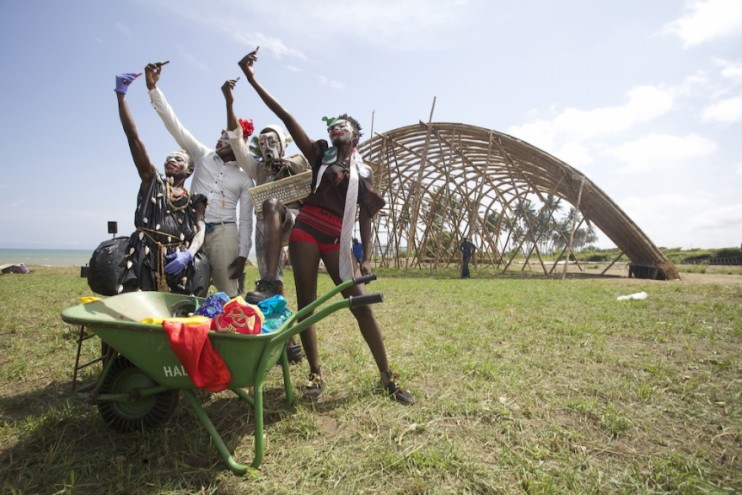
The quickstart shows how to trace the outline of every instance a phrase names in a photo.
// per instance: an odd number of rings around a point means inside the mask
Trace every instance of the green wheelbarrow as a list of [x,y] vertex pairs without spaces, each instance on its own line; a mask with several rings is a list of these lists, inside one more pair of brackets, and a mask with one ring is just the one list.
[[[133,292],[67,308],[60,314],[65,322],[83,326],[98,337],[111,348],[96,382],[80,389],[79,393],[96,403],[101,416],[108,426],[123,432],[136,431],[164,423],[174,413],[181,391],[200,422],[207,431],[228,467],[237,474],[245,474],[249,468],[259,468],[264,452],[264,432],[263,386],[266,376],[280,360],[287,407],[294,403],[295,394],[291,381],[285,346],[287,340],[332,313],[345,308],[382,302],[383,294],[377,293],[331,301],[340,292],[355,285],[375,280],[374,274],[342,282],[306,307],[293,314],[279,329],[269,334],[249,335],[209,332],[209,340],[226,364],[232,379],[227,388],[254,409],[255,455],[250,466],[237,462],[194,393],[196,389],[170,345],[168,337],[161,325],[141,323],[145,318],[165,318],[186,316],[194,311],[202,299],[190,296],[158,292]],[[252,395],[243,389],[253,388]]]

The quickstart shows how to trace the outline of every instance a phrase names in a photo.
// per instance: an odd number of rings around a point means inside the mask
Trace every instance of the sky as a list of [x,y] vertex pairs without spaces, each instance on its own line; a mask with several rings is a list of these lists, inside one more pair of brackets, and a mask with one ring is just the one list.
[[[186,128],[212,148],[226,122],[222,83],[241,74],[236,62],[259,45],[256,78],[291,112],[314,139],[327,137],[322,117],[348,112],[361,122],[366,137],[429,119],[434,100],[433,121],[474,125],[510,134],[546,151],[579,170],[619,205],[658,247],[691,249],[740,246],[742,235],[742,0],[523,0],[367,0],[363,1],[139,0],[0,0],[0,130],[5,157],[0,165],[0,248],[92,249],[108,238],[107,221],[117,221],[119,236],[131,233],[139,181],[118,117],[114,85],[118,72],[141,72],[148,62],[169,60],[158,83]],[[143,76],[131,85],[127,98],[140,135],[154,164],[161,168],[166,154],[178,148],[151,107]],[[252,118],[258,128],[278,122],[242,77],[235,89],[235,110],[241,118]],[[611,240],[601,234],[599,247],[613,247]]]

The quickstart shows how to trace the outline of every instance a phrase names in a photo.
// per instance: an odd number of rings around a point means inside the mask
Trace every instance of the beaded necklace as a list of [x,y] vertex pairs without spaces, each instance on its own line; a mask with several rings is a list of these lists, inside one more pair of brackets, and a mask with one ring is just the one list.
[[167,204],[171,211],[175,212],[179,212],[185,209],[189,206],[189,202],[185,201],[182,205],[175,205],[174,202],[184,197],[188,197],[188,190],[183,186],[181,193],[176,193],[173,189],[169,180],[165,182],[166,188],[166,200]]

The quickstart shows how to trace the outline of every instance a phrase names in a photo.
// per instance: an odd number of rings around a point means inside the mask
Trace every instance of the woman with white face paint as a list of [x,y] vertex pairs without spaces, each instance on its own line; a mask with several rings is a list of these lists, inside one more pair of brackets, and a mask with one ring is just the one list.
[[160,175],[150,160],[144,145],[140,139],[125,98],[127,87],[141,74],[127,73],[116,77],[116,92],[121,123],[127,138],[134,163],[141,179],[135,216],[136,231],[130,237],[123,262],[125,266],[118,288],[119,293],[141,290],[148,291],[165,291],[188,294],[205,295],[208,287],[194,286],[195,274],[194,260],[202,244],[204,236],[204,214],[206,207],[206,198],[201,195],[191,195],[185,187],[185,181],[193,171],[193,164],[188,154],[182,150],[171,153],[165,158],[164,175]]
[[[292,262],[299,309],[317,299],[317,280],[320,260],[335,284],[359,274],[370,274],[371,219],[385,204],[374,188],[370,168],[366,166],[356,148],[360,138],[360,124],[346,113],[337,118],[326,119],[330,144],[325,140],[312,140],[291,114],[256,81],[253,66],[257,59],[257,49],[240,60],[239,65],[250,83],[267,106],[282,120],[298,147],[307,159],[313,171],[312,192],[303,202],[289,240],[289,251]],[[358,306],[350,308],[375,360],[384,390],[392,399],[404,404],[415,403],[410,391],[400,387],[395,374],[390,370],[381,331],[370,306]],[[301,339],[310,367],[310,376],[303,395],[310,399],[318,399],[324,389],[324,380],[319,360],[315,328],[311,326],[301,333]],[[358,205],[363,258],[360,265],[354,265],[351,256],[351,239]],[[362,284],[343,291],[345,297],[366,294]]]

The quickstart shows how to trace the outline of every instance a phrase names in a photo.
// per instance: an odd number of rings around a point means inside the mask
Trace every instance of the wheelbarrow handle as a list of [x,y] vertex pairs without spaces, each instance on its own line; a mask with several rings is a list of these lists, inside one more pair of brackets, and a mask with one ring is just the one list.
[[353,279],[353,285],[365,284],[369,282],[373,281],[377,279],[377,277],[375,274],[371,273],[371,274],[361,276]]
[[374,304],[383,302],[383,293],[373,293],[360,296],[350,296],[348,299],[349,307],[351,308],[356,306]]

